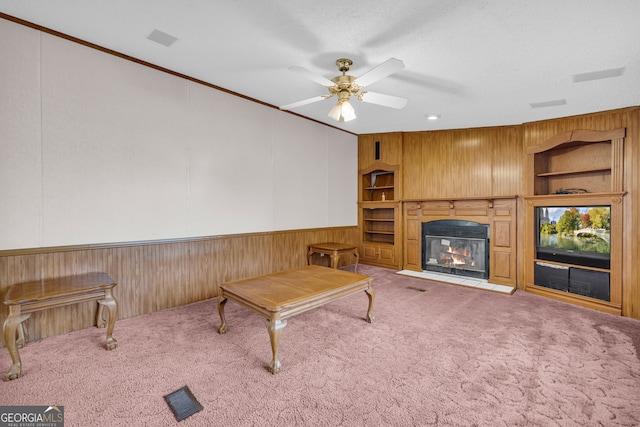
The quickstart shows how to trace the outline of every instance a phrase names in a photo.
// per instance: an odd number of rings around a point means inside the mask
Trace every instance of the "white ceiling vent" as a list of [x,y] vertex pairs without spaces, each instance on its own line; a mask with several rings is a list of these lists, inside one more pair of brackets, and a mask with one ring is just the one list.
[[154,29],[151,33],[147,38],[150,40],[160,44],[167,47],[171,46],[177,39],[177,38],[161,31]]
[[531,108],[540,108],[556,106],[564,105],[567,103],[566,99],[560,99],[558,100],[553,100],[541,102],[534,103],[530,103]]
[[573,74],[573,82],[575,83],[588,81],[608,78],[617,77],[621,76],[624,73],[625,67],[619,67],[621,68],[616,68],[597,71],[578,74]]

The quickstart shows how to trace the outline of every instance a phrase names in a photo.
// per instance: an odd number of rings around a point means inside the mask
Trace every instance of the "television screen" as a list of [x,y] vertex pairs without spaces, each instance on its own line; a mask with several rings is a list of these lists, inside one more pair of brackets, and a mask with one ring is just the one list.
[[548,206],[536,208],[537,224],[537,259],[608,269],[610,265],[611,206]]

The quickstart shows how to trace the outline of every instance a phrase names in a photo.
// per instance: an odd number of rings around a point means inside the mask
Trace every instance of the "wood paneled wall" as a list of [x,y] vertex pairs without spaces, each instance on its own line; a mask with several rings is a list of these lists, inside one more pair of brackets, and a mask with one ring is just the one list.
[[514,196],[522,192],[522,149],[521,132],[519,126],[405,133],[403,143],[403,200],[426,200],[431,199],[500,196]]
[[[626,128],[623,163],[624,217],[622,315],[640,319],[640,230],[640,107],[635,106],[621,109],[501,127],[402,133],[401,167],[403,182],[402,201],[462,199],[467,198],[518,196],[518,234],[525,232],[521,197],[526,195],[526,181],[535,174],[528,169],[525,152],[527,147],[539,144],[563,132],[582,129],[603,131],[621,128]],[[518,265],[522,263],[523,239],[518,238]],[[518,269],[518,287],[523,285],[523,268]],[[363,140],[369,135],[360,135],[359,140]]]
[[[403,163],[403,151],[399,149],[402,145],[403,135],[401,132],[392,132],[394,133],[374,134],[368,134],[359,136],[358,141],[358,170],[367,168],[374,163],[385,163],[391,165],[399,165]],[[375,145],[377,140],[379,143],[379,155],[376,159]]]
[[[357,226],[317,229],[220,236],[171,241],[113,244],[102,246],[48,248],[0,252],[0,297],[4,298],[8,286],[17,283],[96,271],[108,273],[118,284],[113,293],[118,302],[118,319],[123,319],[216,297],[223,282],[307,265],[308,244],[329,241],[353,243],[358,241]],[[27,340],[32,341],[89,327],[95,325],[97,304],[89,302],[35,313],[25,323]],[[0,303],[0,319],[3,323],[8,314],[8,308]],[[341,266],[355,262],[355,258],[341,257]],[[329,256],[316,261],[329,266]],[[215,329],[216,313],[212,313],[212,333]],[[117,322],[113,336],[117,338]]]

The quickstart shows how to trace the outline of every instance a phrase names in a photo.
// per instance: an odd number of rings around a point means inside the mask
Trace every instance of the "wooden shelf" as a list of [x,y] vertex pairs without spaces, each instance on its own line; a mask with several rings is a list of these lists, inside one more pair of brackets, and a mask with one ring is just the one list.
[[539,177],[556,176],[566,175],[581,174],[611,172],[611,168],[594,168],[592,169],[580,169],[560,171],[541,173],[539,173],[535,176]]
[[[537,263],[551,264],[564,267],[577,267],[573,264],[570,264],[561,262],[546,260],[534,258],[534,262]],[[580,266],[578,268],[591,270],[595,271],[608,272],[610,272],[610,269],[606,269],[594,267]]]
[[362,187],[363,190],[361,196],[361,201],[395,201],[396,196],[395,191],[395,181],[396,175],[394,170],[379,169],[377,168],[370,171],[361,173]]
[[364,237],[363,238],[364,241],[370,240],[372,235],[386,235],[393,236],[395,233],[395,212],[394,208],[385,208],[373,209],[375,208],[364,209],[362,217]]
[[388,185],[390,186],[380,186],[368,187],[364,189],[366,190],[379,190],[392,189],[396,188],[392,185]]
[[551,203],[555,203],[559,206],[566,205],[567,201],[570,203],[595,203],[590,200],[600,200],[604,198],[610,198],[614,201],[623,197],[627,192],[596,192],[594,193],[584,193],[562,194],[557,193],[551,194],[545,194],[530,196],[523,196],[524,200],[537,201],[542,200],[546,200]]

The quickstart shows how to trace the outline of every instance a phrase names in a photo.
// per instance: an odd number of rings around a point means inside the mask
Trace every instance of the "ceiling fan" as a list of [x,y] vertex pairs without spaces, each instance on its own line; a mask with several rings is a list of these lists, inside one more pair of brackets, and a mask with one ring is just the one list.
[[352,95],[361,101],[398,109],[403,108],[407,103],[408,99],[363,90],[365,87],[386,77],[404,68],[403,61],[391,58],[375,67],[359,77],[350,76],[346,74],[353,63],[351,59],[341,58],[336,61],[337,67],[342,74],[330,80],[299,66],[291,66],[289,70],[296,72],[328,88],[329,94],[315,97],[278,107],[282,110],[288,110],[337,96],[339,102],[329,111],[328,116],[336,121],[345,122],[356,118],[355,111],[349,100]]

